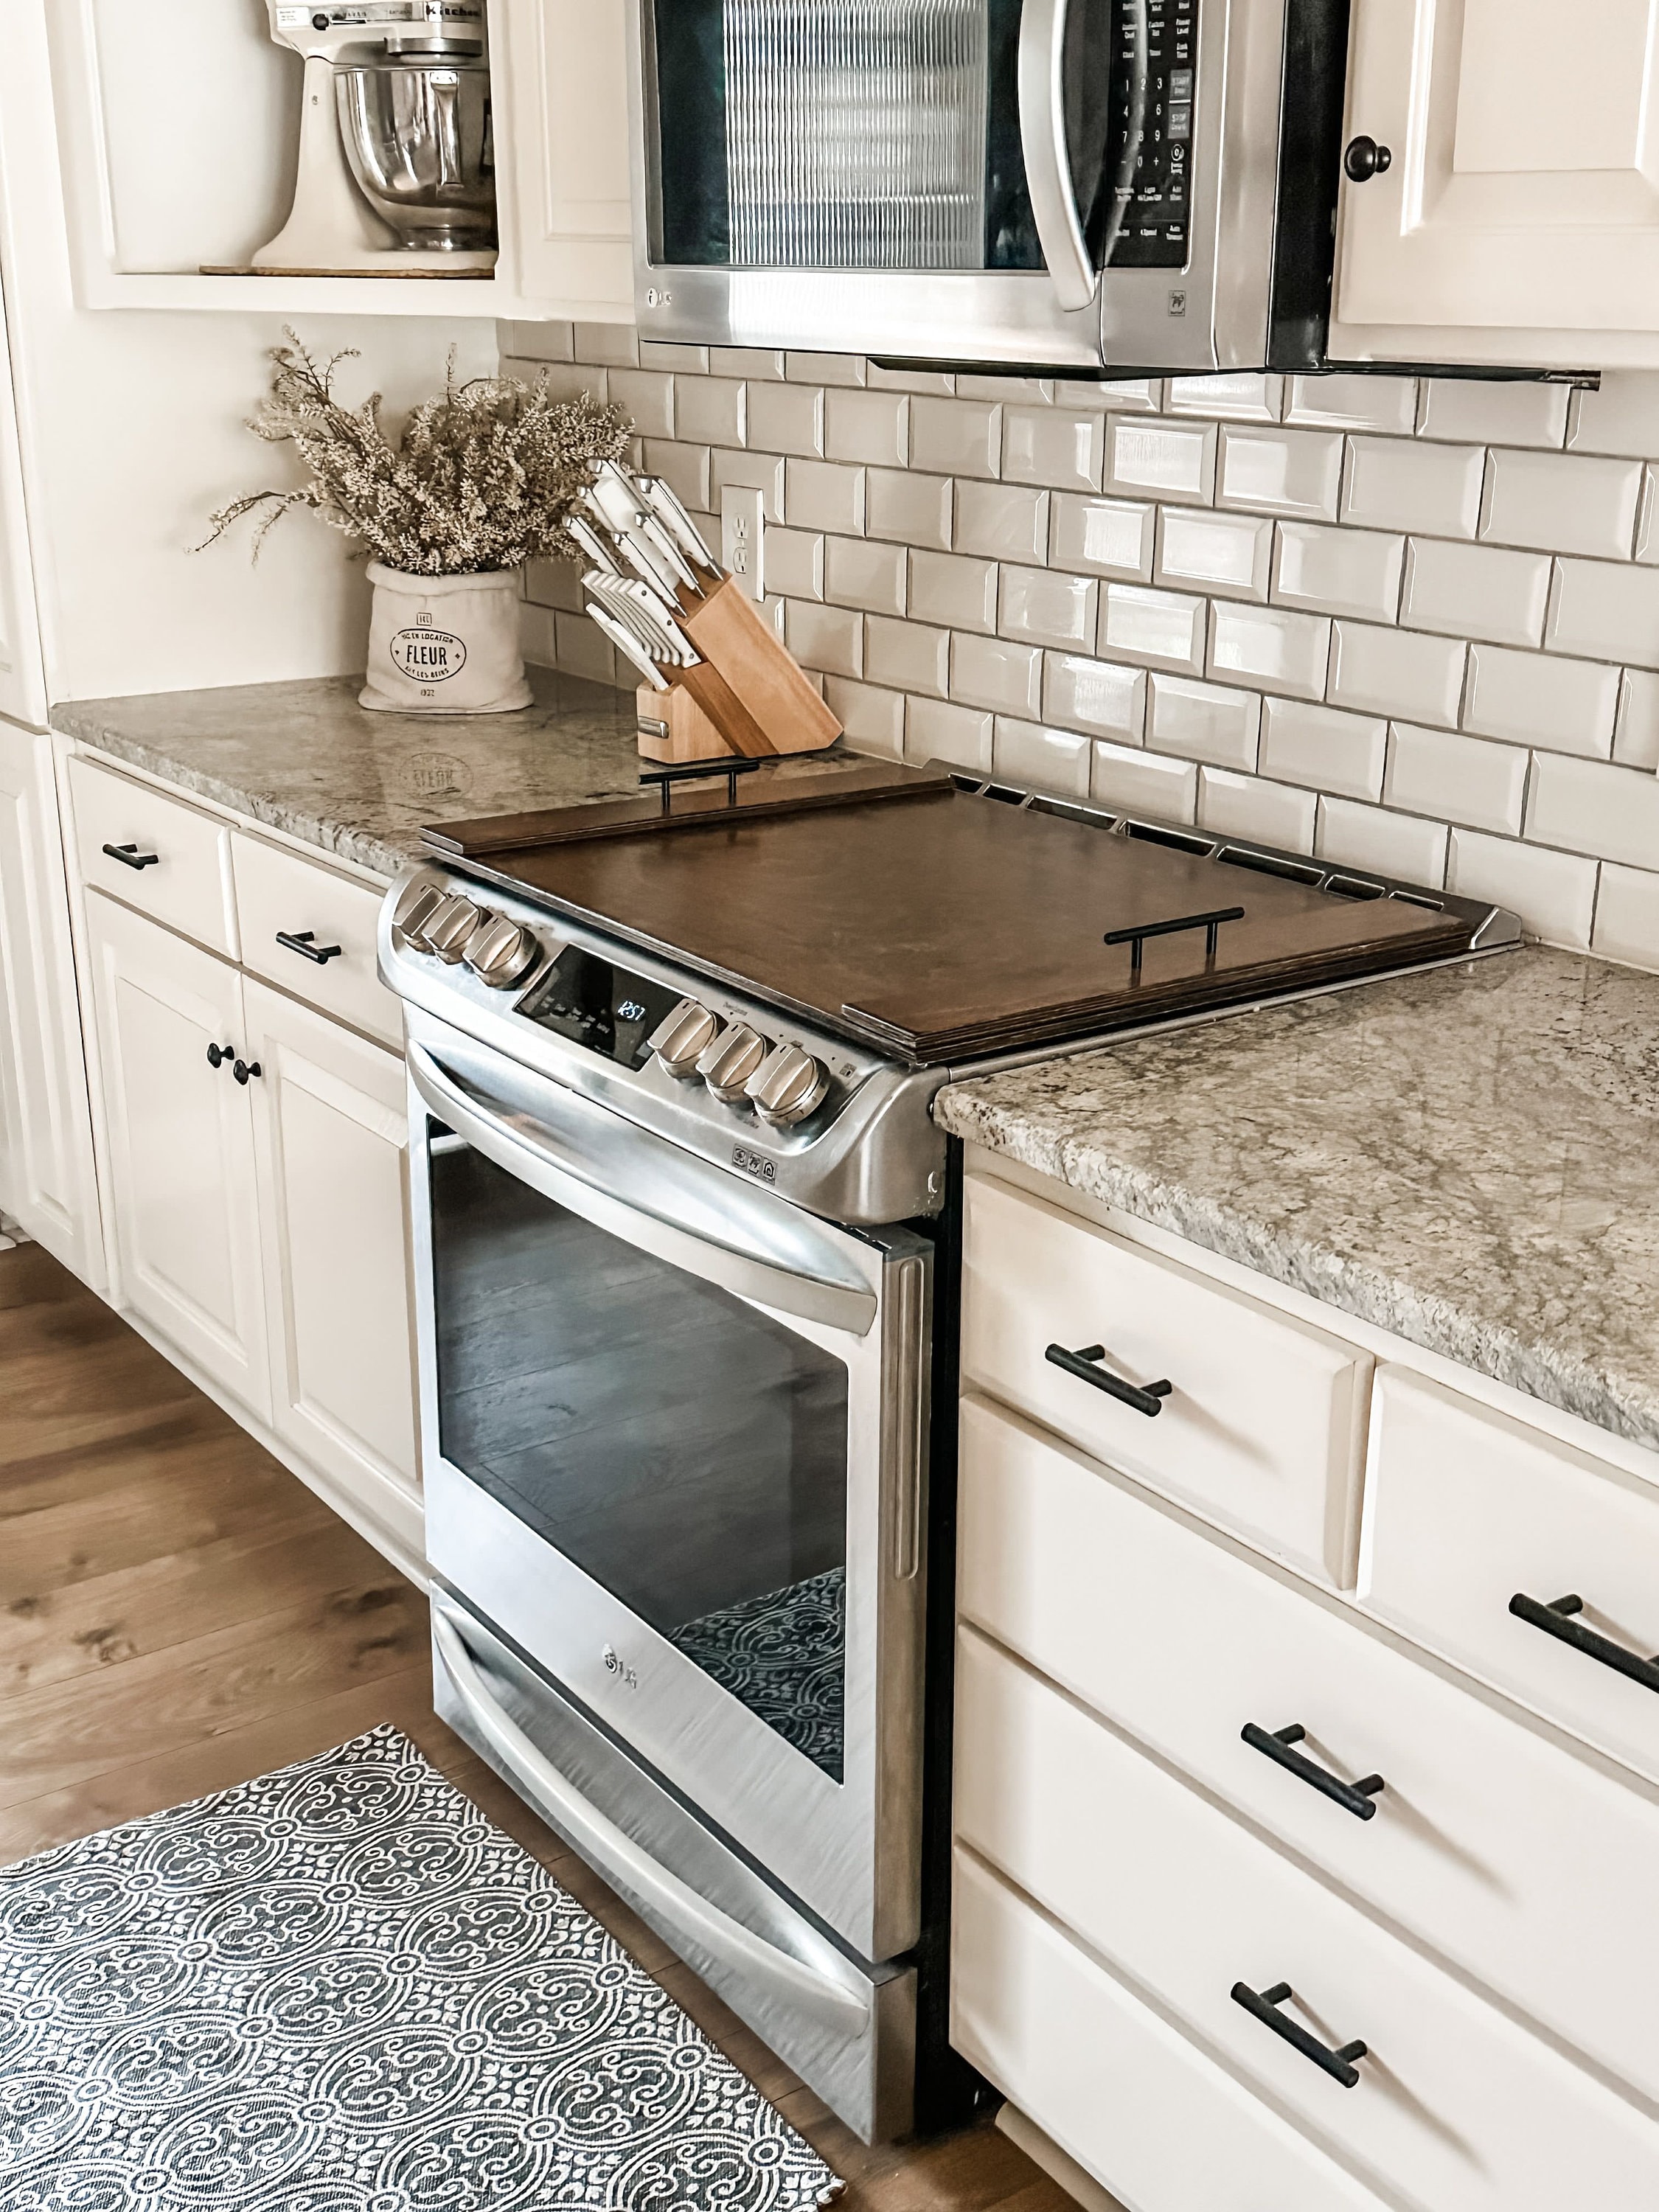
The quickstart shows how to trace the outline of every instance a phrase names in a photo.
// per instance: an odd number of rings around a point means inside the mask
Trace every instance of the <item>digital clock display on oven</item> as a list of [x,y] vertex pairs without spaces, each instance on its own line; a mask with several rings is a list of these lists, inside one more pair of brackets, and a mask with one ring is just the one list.
[[568,945],[517,1010],[534,1022],[628,1068],[638,1068],[648,1056],[648,1038],[679,1000],[679,994],[575,945]]

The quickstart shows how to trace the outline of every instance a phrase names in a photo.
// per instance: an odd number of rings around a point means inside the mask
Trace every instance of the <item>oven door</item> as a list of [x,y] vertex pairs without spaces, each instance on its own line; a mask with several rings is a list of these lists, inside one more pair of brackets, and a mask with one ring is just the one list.
[[434,1575],[866,1960],[893,1958],[918,1936],[923,1522],[932,1248],[908,1230],[849,1235],[411,1009],[411,1145],[428,1554]]

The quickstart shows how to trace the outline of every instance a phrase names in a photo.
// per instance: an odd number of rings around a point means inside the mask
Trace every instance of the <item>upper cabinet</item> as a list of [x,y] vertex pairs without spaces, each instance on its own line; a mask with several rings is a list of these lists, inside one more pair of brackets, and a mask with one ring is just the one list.
[[306,68],[300,55],[273,40],[267,0],[49,0],[52,88],[80,301],[85,307],[633,320],[627,152],[625,0],[489,0],[490,151],[495,173],[501,254],[493,273],[406,272],[245,274],[256,252],[282,228],[294,197]]
[[[1590,369],[1659,364],[1659,0],[1607,0],[1564,11],[1558,0],[1355,0],[1331,350],[1332,358]],[[1387,167],[1367,161],[1364,140],[1389,151]]]

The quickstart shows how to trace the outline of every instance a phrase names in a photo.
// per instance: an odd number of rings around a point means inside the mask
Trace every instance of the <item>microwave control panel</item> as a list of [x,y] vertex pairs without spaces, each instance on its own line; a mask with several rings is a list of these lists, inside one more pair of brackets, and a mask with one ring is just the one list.
[[[1113,267],[1182,268],[1188,260],[1199,0],[1147,0],[1147,88],[1141,146],[1133,176],[1130,202],[1112,259]],[[1130,110],[1129,86],[1137,60],[1133,10],[1122,6],[1115,10],[1114,82],[1118,89],[1113,100],[1114,167],[1128,132]]]

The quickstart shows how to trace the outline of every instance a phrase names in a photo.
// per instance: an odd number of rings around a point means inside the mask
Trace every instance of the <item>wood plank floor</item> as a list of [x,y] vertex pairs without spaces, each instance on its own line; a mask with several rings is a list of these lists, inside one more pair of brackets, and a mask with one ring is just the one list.
[[318,1753],[379,1723],[396,1723],[485,1812],[559,1875],[848,2179],[847,2212],[1069,2212],[1070,2200],[1002,2136],[984,2127],[941,2142],[865,2149],[432,1713],[426,1607],[420,1594],[98,1299],[35,1246],[0,1253],[0,1864]]

